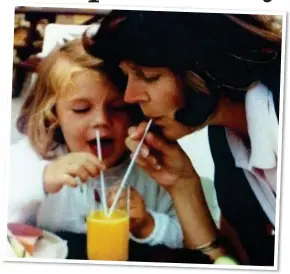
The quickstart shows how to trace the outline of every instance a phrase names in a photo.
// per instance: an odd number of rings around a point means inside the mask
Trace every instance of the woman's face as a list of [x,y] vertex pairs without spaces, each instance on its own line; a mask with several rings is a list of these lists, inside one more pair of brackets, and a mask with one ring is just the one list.
[[103,75],[99,73],[88,71],[83,71],[75,74],[72,79],[74,86],[69,86],[56,104],[56,108],[59,121],[67,146],[71,152],[88,152],[98,156],[96,141],[96,129],[100,131],[102,154],[104,161],[107,166],[114,166],[127,150],[125,144],[125,140],[128,128],[131,124],[130,114],[128,110],[129,105],[124,102],[122,93]]
[[127,61],[122,61],[119,66],[126,75],[127,75],[128,79],[124,97],[125,102],[130,103],[138,103],[140,106],[145,116],[153,119],[154,123],[160,127],[164,136],[171,140],[176,140],[192,132],[192,128],[184,125],[176,121],[174,117],[176,110],[184,106],[183,89],[183,85],[181,79],[168,69],[167,68],[151,67],[143,67]]

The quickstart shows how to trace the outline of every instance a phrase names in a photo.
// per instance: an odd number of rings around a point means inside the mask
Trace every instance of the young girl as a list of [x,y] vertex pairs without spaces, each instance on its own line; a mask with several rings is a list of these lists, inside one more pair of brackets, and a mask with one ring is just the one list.
[[[85,52],[79,40],[75,40],[53,51],[41,64],[39,70],[39,76],[34,90],[26,98],[18,122],[18,128],[25,135],[24,139],[11,147],[11,180],[10,184],[8,222],[28,223],[53,232],[66,231],[78,233],[86,233],[86,218],[88,206],[93,198],[92,184],[86,184],[88,179],[98,181],[99,170],[104,170],[106,175],[111,174],[122,178],[128,166],[129,156],[125,143],[128,128],[132,125],[132,119],[136,113],[132,107],[124,103],[122,91],[125,83],[117,68],[108,67],[98,59],[92,57]],[[128,182],[132,186],[130,198],[130,226],[131,238],[137,242],[153,245],[162,244],[172,248],[183,247],[183,234],[168,194],[164,189],[157,184],[138,167],[134,167]],[[97,157],[95,133],[98,128],[100,134],[104,161],[100,162]],[[80,187],[77,178],[83,183]]]

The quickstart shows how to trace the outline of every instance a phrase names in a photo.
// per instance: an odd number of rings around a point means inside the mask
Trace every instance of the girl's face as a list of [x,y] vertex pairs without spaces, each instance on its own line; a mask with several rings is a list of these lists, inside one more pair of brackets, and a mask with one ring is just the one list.
[[111,83],[107,77],[102,74],[91,71],[83,71],[75,74],[72,79],[74,86],[70,86],[63,94],[56,104],[56,109],[60,124],[67,146],[71,152],[89,152],[95,155],[98,155],[96,143],[96,129],[100,131],[102,154],[105,163],[108,167],[113,165],[126,153],[125,139],[127,135],[127,130],[131,123],[128,110],[128,106],[123,99],[123,94],[119,92],[117,88]]
[[192,132],[193,129],[178,122],[174,119],[174,115],[177,109],[181,108],[184,104],[183,91],[182,92],[183,86],[181,79],[174,74],[167,68],[146,67],[142,67],[130,62],[122,61],[119,66],[128,78],[124,99],[127,103],[138,103],[146,117],[153,118],[154,123],[160,127],[164,136],[171,140],[175,140],[184,136]]

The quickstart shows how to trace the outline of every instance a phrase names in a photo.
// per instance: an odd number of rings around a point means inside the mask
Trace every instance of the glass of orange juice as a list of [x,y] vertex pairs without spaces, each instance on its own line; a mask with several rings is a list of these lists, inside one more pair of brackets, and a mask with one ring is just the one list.
[[[124,187],[120,198],[111,216],[110,217],[105,214],[102,203],[101,187],[99,183],[94,185],[95,196],[96,200],[94,208],[92,209],[87,217],[87,255],[89,260],[99,260],[120,261],[124,261],[128,260],[129,244],[129,186]],[[112,196],[116,193],[121,181],[120,178],[112,176],[113,177],[105,177],[105,186],[106,198],[108,198],[110,192]],[[107,205],[108,210],[109,212],[109,207]]]

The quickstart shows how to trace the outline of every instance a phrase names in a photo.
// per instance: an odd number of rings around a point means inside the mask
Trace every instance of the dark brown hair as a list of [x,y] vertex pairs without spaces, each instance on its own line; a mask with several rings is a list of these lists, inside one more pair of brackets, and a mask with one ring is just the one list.
[[[243,98],[245,92],[258,81],[267,82],[269,77],[276,75],[278,80],[280,75],[281,51],[281,30],[272,28],[274,17],[242,14],[195,13],[181,12],[146,11],[114,10],[102,20],[100,28],[96,34],[91,38],[84,36],[83,41],[85,47],[89,53],[117,66],[121,60],[128,60],[142,66],[157,67],[166,67],[175,73],[181,75],[190,88],[201,92],[195,94],[193,99],[187,101],[195,105],[191,105],[192,111],[198,106],[202,105],[203,109],[198,110],[200,117],[196,123],[205,119],[214,109],[218,97],[221,93],[233,98]],[[204,93],[210,93],[215,96],[205,96]]]

